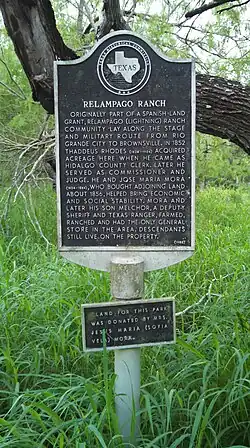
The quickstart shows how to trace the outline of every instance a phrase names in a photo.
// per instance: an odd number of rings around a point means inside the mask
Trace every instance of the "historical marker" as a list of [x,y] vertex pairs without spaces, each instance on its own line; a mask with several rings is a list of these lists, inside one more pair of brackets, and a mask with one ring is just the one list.
[[111,256],[124,253],[138,255],[144,259],[146,271],[173,264],[192,255],[194,244],[194,72],[192,61],[170,60],[158,52],[146,41],[132,32],[114,32],[102,39],[86,57],[73,61],[56,61],[55,79],[57,126],[57,169],[59,204],[58,208],[59,224],[59,249],[62,255],[77,263],[98,269],[109,270]]
[[83,337],[85,351],[94,351],[103,350],[103,330],[105,337],[105,341],[107,349],[117,349],[156,345],[162,345],[175,342],[175,324],[174,301],[168,298],[160,298],[162,299],[144,300],[123,301],[108,303],[82,305]]
[[195,82],[194,65],[192,60],[171,60],[161,54],[148,42],[132,32],[122,31],[112,33],[101,39],[88,55],[73,61],[55,61],[55,99],[57,155],[58,228],[60,253],[66,258],[81,265],[96,269],[111,271],[111,293],[118,301],[106,303],[82,305],[83,338],[85,350],[90,351],[102,350],[104,338],[107,349],[115,349],[115,402],[120,430],[125,442],[135,442],[130,428],[135,424],[135,434],[139,434],[140,354],[139,346],[167,344],[175,341],[175,318],[174,303],[172,299],[143,300],[143,272],[169,266],[191,256],[194,250],[194,182]]

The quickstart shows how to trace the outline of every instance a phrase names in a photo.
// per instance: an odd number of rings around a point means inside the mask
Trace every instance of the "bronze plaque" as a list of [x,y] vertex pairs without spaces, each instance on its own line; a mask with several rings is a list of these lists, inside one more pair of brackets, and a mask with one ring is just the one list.
[[96,351],[103,350],[104,345],[109,349],[116,349],[167,344],[175,342],[175,308],[173,299],[165,298],[160,299],[124,301],[82,305],[83,342],[85,351]]

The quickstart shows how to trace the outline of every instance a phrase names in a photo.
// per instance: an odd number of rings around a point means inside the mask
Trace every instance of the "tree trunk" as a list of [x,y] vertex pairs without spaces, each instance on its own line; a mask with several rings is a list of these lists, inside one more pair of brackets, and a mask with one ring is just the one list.
[[83,32],[83,15],[84,0],[80,0],[78,7],[77,24],[77,31],[80,36]]
[[[53,10],[49,0],[0,0],[0,4],[6,28],[14,44],[16,52],[22,64],[31,85],[34,100],[39,101],[49,113],[53,113],[53,60],[58,59],[74,59],[78,56],[65,45],[56,27]],[[216,77],[204,75],[197,75],[197,131],[226,139],[238,145],[250,155],[250,87],[245,87],[239,83]],[[104,20],[99,29],[99,36],[106,34],[112,29],[124,29],[126,25],[122,17],[118,0],[104,0]]]
[[206,75],[197,75],[196,89],[197,101],[197,130],[203,133],[208,134],[226,139],[234,143],[245,150],[250,155],[250,86],[245,87],[238,82],[230,81],[223,78],[214,77]]
[[112,30],[117,31],[117,30],[130,29],[130,28],[126,23],[121,12],[119,0],[103,0],[103,14],[102,21],[98,28],[97,35],[97,39],[101,38],[107,34]]
[[54,108],[53,91],[53,61],[56,59],[73,59],[78,56],[69,48],[64,43],[56,27],[54,13],[51,4],[49,0],[0,0],[0,5],[4,21],[7,31],[13,42],[16,53],[23,67],[31,86],[34,100],[39,102],[49,113],[53,113]]

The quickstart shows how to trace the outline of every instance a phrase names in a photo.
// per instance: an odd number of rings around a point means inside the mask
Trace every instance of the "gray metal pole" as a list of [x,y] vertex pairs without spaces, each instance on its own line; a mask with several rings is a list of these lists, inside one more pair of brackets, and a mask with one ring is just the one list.
[[[119,428],[124,442],[135,444],[137,438],[139,434],[140,424],[139,408],[140,390],[140,348],[126,349],[115,350],[115,372],[116,376],[115,389],[115,399],[116,411],[118,419]],[[144,271],[144,261],[139,257],[123,258],[119,257],[112,260],[111,265],[111,292],[113,297],[118,300],[139,299],[143,297],[144,285],[143,277]]]

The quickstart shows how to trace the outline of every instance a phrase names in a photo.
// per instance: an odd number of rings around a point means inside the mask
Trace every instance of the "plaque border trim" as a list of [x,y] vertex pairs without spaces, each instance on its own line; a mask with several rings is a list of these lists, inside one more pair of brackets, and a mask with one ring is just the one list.
[[[99,40],[90,50],[87,54],[74,60],[60,61],[54,61],[54,102],[55,106],[56,166],[56,181],[57,203],[57,225],[58,247],[60,253],[67,259],[78,264],[95,269],[109,271],[109,267],[112,256],[120,255],[125,256],[128,254],[142,256],[144,252],[148,264],[145,268],[146,271],[159,269],[174,264],[187,258],[193,254],[195,247],[195,149],[196,87],[195,62],[193,58],[181,59],[169,58],[156,48],[145,38],[133,32],[125,30],[119,30],[108,34]],[[80,64],[92,56],[100,44],[116,36],[128,35],[143,41],[160,57],[168,62],[179,63],[191,63],[191,163],[191,246],[86,246],[77,247],[75,246],[62,246],[61,207],[60,168],[59,147],[59,123],[58,90],[58,71],[57,67],[61,65],[75,65]],[[148,259],[148,253],[157,252],[160,256],[159,263],[150,262]],[[106,253],[107,257],[103,257],[103,261],[97,260],[89,261],[92,253],[99,255]],[[173,262],[166,261],[164,265],[164,252],[173,257]],[[177,252],[180,256],[175,256]],[[80,253],[83,256],[79,257]]]
[[171,297],[162,297],[164,298],[152,299],[146,299],[124,300],[119,300],[111,302],[91,303],[81,305],[81,320],[82,330],[83,350],[86,352],[98,352],[103,351],[103,348],[86,348],[85,328],[84,309],[86,308],[112,306],[127,305],[131,305],[145,303],[145,305],[148,303],[172,302],[173,306],[173,340],[169,341],[158,342],[152,343],[130,344],[122,346],[118,346],[106,347],[107,351],[115,350],[119,350],[131,348],[135,348],[155,346],[162,346],[176,343],[176,315],[175,298]]

